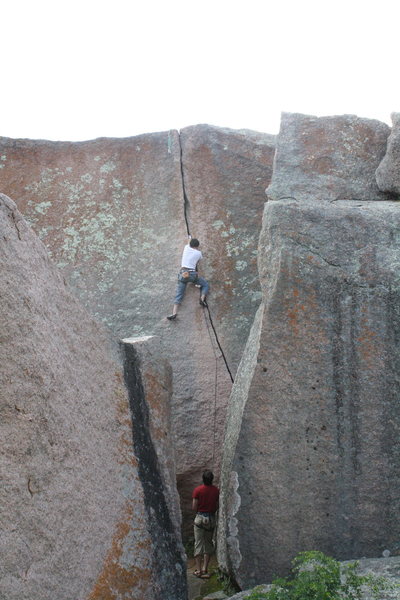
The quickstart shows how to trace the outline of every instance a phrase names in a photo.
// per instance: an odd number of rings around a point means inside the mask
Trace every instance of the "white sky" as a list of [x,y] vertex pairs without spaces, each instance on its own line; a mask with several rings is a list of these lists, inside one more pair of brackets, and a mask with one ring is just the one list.
[[82,140],[105,136],[122,137],[204,123],[237,129],[244,128],[271,133],[278,133],[281,110],[317,115],[354,114],[391,123],[390,112],[400,111],[399,40],[398,36],[400,4],[397,0],[206,0],[67,0],[2,0],[0,10],[2,58],[1,63],[0,136],[59,140]]

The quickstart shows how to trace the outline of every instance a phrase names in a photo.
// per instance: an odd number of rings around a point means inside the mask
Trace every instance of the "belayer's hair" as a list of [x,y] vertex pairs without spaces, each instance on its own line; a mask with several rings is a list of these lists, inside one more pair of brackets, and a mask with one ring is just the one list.
[[202,477],[204,485],[211,485],[213,481],[214,477],[213,473],[209,470],[205,470],[203,473]]
[[195,238],[192,238],[190,241],[190,247],[195,248],[199,246],[200,244],[199,240]]

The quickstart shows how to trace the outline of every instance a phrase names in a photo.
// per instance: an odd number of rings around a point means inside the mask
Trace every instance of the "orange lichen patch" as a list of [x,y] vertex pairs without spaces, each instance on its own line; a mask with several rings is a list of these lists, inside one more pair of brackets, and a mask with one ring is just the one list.
[[[138,567],[133,565],[128,568],[119,564],[124,550],[123,545],[132,528],[133,510],[132,505],[127,503],[124,512],[124,517],[117,526],[110,550],[104,563],[103,570],[93,588],[86,600],[140,600],[148,595],[146,592],[150,591],[152,582],[151,571],[150,567]],[[150,558],[146,561],[143,559],[150,556],[150,541],[146,539],[137,544],[136,550],[138,557],[138,562],[145,562],[150,563]]]
[[298,304],[297,300],[299,296],[299,290],[295,288],[292,291],[294,300],[291,305],[291,308],[287,310],[288,323],[293,334],[296,338],[299,334],[299,327],[300,313],[304,313],[306,308],[304,304]]
[[123,384],[123,376],[122,371],[115,371],[114,376],[115,379],[117,383],[118,384],[122,386]]
[[120,433],[118,445],[118,464],[128,464],[135,468],[137,465],[137,459],[133,451],[132,428],[132,419],[128,404],[128,401],[126,391],[118,387],[115,393],[117,399],[116,406],[116,420],[120,427]]
[[357,340],[359,347],[359,352],[362,359],[368,366],[370,368],[376,370],[377,365],[379,362],[379,357],[380,353],[379,348],[379,339],[375,331],[372,330],[368,325],[368,317],[363,317],[360,324],[362,333],[358,336]]
[[305,340],[309,340],[311,334],[314,342],[325,343],[325,334],[320,324],[320,309],[316,291],[312,286],[304,288],[304,280],[297,276],[296,269],[281,269],[284,273],[283,277],[289,282],[291,287],[290,294],[286,297],[282,307],[283,312],[282,318],[287,328],[287,334],[290,338],[291,345],[296,344],[304,344]]
[[119,388],[115,391],[115,395],[117,399],[116,405],[117,419],[119,423],[123,424],[127,424],[130,420],[130,414],[128,405],[128,401],[126,391]]
[[136,468],[138,464],[138,460],[134,453],[133,448],[132,431],[128,430],[121,435],[119,439],[118,450],[118,463],[121,465],[129,465]]

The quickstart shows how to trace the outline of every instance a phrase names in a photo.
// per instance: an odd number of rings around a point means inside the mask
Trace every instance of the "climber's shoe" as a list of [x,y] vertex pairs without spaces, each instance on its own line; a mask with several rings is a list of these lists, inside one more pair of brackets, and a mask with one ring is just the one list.
[[167,319],[171,321],[176,319],[177,315],[176,314],[172,314],[172,315],[167,316]]
[[207,304],[206,300],[204,300],[200,299],[199,302],[199,303],[202,307],[206,307],[207,305]]
[[193,575],[199,578],[201,577],[201,574],[202,572],[198,570],[195,570],[193,573]]

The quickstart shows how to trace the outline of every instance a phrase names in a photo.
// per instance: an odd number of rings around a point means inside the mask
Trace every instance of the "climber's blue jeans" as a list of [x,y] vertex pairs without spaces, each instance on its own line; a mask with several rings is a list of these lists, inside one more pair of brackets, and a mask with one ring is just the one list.
[[178,275],[178,280],[174,302],[174,304],[181,304],[183,300],[185,294],[186,288],[187,283],[192,283],[200,285],[200,296],[206,296],[209,290],[209,285],[206,279],[199,277],[197,272],[191,271],[188,278],[183,279],[180,272]]

